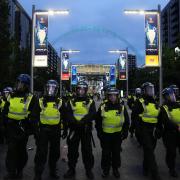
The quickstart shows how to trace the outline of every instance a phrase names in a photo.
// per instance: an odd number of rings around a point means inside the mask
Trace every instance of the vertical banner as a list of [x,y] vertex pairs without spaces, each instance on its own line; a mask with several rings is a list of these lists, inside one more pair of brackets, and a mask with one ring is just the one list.
[[48,65],[48,32],[48,15],[36,15],[36,19],[35,34],[35,51],[34,64],[33,62],[34,67],[47,67]]
[[72,65],[71,68],[71,85],[77,85],[78,80],[77,75],[77,70],[76,66]]
[[159,31],[158,26],[158,14],[154,14],[148,13],[150,14],[145,14],[145,31],[146,41],[145,39],[146,45],[146,50],[145,65],[148,66],[152,66],[154,67],[159,66],[159,52],[158,31]]
[[119,69],[119,80],[127,80],[127,70],[128,72],[127,64],[128,58],[127,51],[120,51],[119,62],[118,61]]
[[69,70],[69,53],[66,52],[62,52],[61,59],[62,57],[61,62],[61,80],[69,80],[70,75]]
[[109,74],[110,78],[109,82],[110,86],[115,86],[116,84],[116,69],[115,65],[111,65],[110,68]]

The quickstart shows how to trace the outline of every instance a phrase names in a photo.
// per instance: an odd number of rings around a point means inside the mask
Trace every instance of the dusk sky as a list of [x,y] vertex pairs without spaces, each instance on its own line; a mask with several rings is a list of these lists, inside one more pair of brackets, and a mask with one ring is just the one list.
[[32,11],[32,4],[36,5],[36,9],[46,10],[51,9],[69,9],[71,13],[67,16],[50,16],[49,21],[49,35],[48,40],[59,53],[61,47],[64,49],[74,49],[82,51],[77,54],[71,54],[70,59],[71,63],[108,64],[114,64],[119,55],[113,55],[108,53],[108,50],[115,49],[126,49],[128,46],[129,53],[136,54],[137,56],[137,61],[138,65],[144,64],[145,48],[144,21],[144,16],[136,15],[126,15],[123,13],[124,9],[143,9],[147,10],[156,9],[160,3],[162,10],[169,1],[170,0],[89,0],[22,0],[18,0],[31,17]]

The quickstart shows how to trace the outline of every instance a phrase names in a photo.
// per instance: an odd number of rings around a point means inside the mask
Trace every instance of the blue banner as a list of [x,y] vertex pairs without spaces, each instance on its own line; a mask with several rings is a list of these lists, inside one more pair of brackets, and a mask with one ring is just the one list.
[[110,81],[109,82],[110,86],[115,86],[116,84],[116,70],[115,65],[112,65],[111,64],[109,73],[110,77]]
[[43,67],[48,66],[47,60],[48,52],[48,15],[36,15],[36,19],[35,34],[35,51],[34,66],[37,67]]
[[73,66],[72,64],[71,69],[71,85],[77,85],[78,80],[77,75],[77,70],[76,66]]

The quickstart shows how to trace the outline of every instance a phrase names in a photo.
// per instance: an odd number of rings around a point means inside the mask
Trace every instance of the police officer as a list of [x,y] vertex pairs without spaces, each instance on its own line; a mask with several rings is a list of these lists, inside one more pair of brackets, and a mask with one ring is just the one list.
[[163,133],[163,140],[166,150],[166,163],[169,169],[169,174],[173,177],[178,177],[178,175],[175,169],[176,149],[180,144],[180,104],[176,102],[176,97],[174,92],[173,89],[169,88],[165,88],[162,93],[164,99],[164,103],[161,108],[160,111],[158,118],[159,119],[158,123],[158,127],[162,132],[162,127],[164,128]]
[[5,103],[8,99],[12,93],[13,91],[12,87],[7,87],[3,89],[2,96],[0,99],[0,144],[3,144],[4,143],[7,136],[6,135],[6,122],[3,122],[2,115],[2,111],[5,104]]
[[139,100],[142,96],[141,88],[136,88],[135,90],[135,94],[134,101],[133,105],[131,109],[132,109],[131,118],[131,125],[129,129],[130,133],[131,133],[131,137],[133,137],[134,133],[135,133],[136,138],[139,143],[140,147],[142,145],[140,135],[139,122],[138,118],[139,120],[139,116],[134,116],[134,111],[133,113],[134,109],[134,106],[137,100],[138,102]]
[[6,121],[7,125],[8,147],[8,149],[6,159],[6,167],[8,174],[3,178],[7,179],[16,178],[22,178],[22,173],[27,161],[28,157],[26,149],[29,134],[29,121],[34,104],[36,100],[36,99],[33,95],[29,93],[30,91],[30,76],[26,74],[20,74],[17,79],[17,82],[15,86],[14,92],[6,101],[2,112],[4,121]]
[[41,178],[47,158],[48,152],[49,150],[49,156],[48,161],[50,173],[50,176],[53,178],[58,179],[59,177],[57,173],[56,164],[60,156],[60,133],[61,123],[63,115],[64,110],[63,109],[62,100],[57,97],[58,91],[58,85],[57,81],[53,80],[48,80],[45,87],[43,97],[39,99],[39,103],[37,107],[36,108],[36,112],[38,111],[39,128],[37,134],[36,140],[37,148],[35,158],[35,175],[34,180],[41,180]]
[[102,174],[103,177],[107,177],[109,174],[109,172],[112,164],[113,172],[114,176],[119,179],[120,175],[118,169],[121,165],[121,160],[120,156],[121,146],[122,141],[128,137],[129,119],[128,115],[127,110],[124,105],[120,103],[119,96],[119,91],[115,88],[109,88],[107,92],[107,102],[101,104],[96,116],[96,124],[97,134],[100,140],[101,145],[102,149],[102,156],[101,160]]
[[143,148],[144,155],[143,168],[143,175],[146,176],[150,173],[151,173],[153,179],[155,180],[159,180],[160,178],[158,171],[158,169],[154,153],[154,151],[156,144],[156,140],[160,137],[154,134],[154,133],[156,129],[157,120],[159,109],[158,111],[158,106],[155,101],[154,98],[154,86],[151,82],[147,82],[142,85],[142,96],[143,98],[138,99],[135,104],[134,106],[133,113],[135,118],[138,118],[139,122],[139,128],[141,133],[140,136]]
[[81,81],[77,83],[76,92],[76,96],[71,99],[68,103],[67,105],[67,109],[66,120],[68,120],[69,128],[69,134],[67,139],[68,149],[68,167],[69,167],[68,171],[64,174],[64,178],[70,178],[74,176],[75,174],[75,169],[79,154],[78,150],[80,141],[81,141],[81,149],[83,162],[85,166],[86,172],[86,174],[89,179],[93,179],[94,177],[93,172],[92,174],[92,169],[94,165],[94,158],[92,152],[92,122],[96,112],[95,105],[94,101],[87,96],[87,94],[88,86],[86,82],[82,81]]

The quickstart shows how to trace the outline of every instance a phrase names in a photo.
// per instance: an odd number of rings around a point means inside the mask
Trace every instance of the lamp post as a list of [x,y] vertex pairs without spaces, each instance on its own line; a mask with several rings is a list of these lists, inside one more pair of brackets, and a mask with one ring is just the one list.
[[71,50],[73,49],[65,50],[61,49],[60,52],[60,97],[62,97],[62,65],[63,53],[68,53],[69,54],[76,53],[80,53],[80,51],[78,50]]
[[135,15],[136,14],[142,15],[151,14],[156,14],[157,16],[158,25],[157,23],[158,28],[158,47],[159,51],[158,55],[159,63],[159,93],[160,101],[160,105],[162,105],[162,95],[163,81],[162,64],[162,49],[161,32],[161,7],[162,6],[158,5],[158,9],[156,10],[124,10],[124,13],[127,14]]
[[31,44],[32,42],[31,46],[32,44],[31,53],[31,92],[33,93],[34,88],[34,84],[33,73],[34,75],[33,69],[34,65],[35,49],[35,33],[36,19],[36,15],[67,15],[69,14],[69,10],[35,10],[35,5],[33,5],[32,8],[32,34],[31,41],[32,39]]
[[110,53],[117,54],[121,55],[119,54],[126,51],[127,53],[126,67],[126,92],[127,90],[126,95],[128,98],[129,85],[128,81],[129,82],[128,78],[129,80],[128,75],[128,69],[129,71],[128,64],[128,48],[125,49],[127,50],[117,50],[119,49],[115,50],[111,50],[107,51]]

